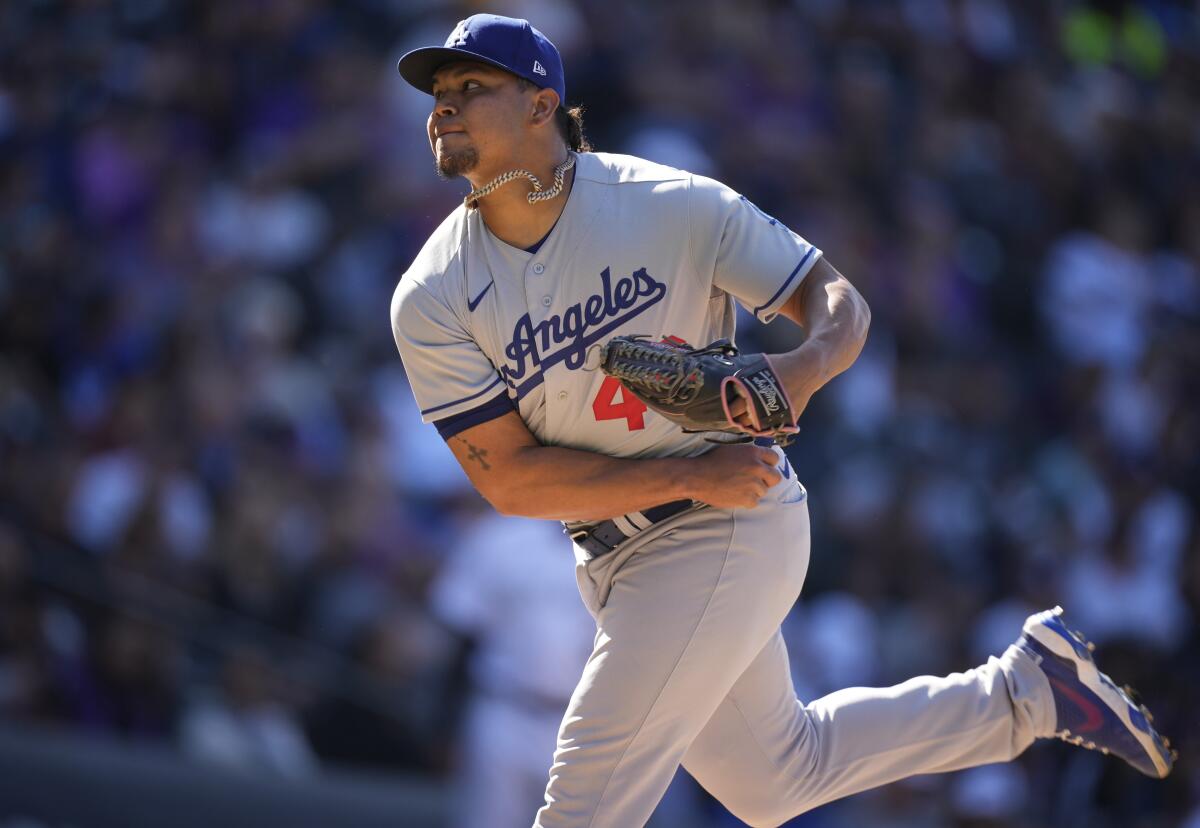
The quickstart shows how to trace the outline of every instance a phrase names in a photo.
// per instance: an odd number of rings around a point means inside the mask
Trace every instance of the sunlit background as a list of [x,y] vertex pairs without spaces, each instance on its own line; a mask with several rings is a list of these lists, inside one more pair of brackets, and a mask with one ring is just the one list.
[[[970,667],[1013,641],[1027,612],[1062,602],[1114,677],[1137,685],[1184,757],[1168,782],[1146,780],[1117,761],[1057,743],[1035,745],[1016,763],[912,780],[823,807],[788,824],[818,828],[1200,827],[1200,634],[1200,9],[1195,2],[928,0],[402,2],[398,0],[4,0],[0,5],[0,826],[379,826],[520,828],[539,806],[559,718],[591,644],[592,626],[574,586],[572,550],[556,524],[497,518],[472,491],[433,427],[421,425],[388,327],[390,293],[422,243],[467,189],[435,178],[423,125],[431,100],[400,81],[394,62],[408,48],[441,43],[457,20],[479,10],[529,17],[564,54],[569,104],[585,104],[587,131],[598,150],[636,154],[722,179],[816,244],[871,302],[874,327],[859,364],[815,398],[789,456],[812,494],[813,561],[805,593],[785,624],[799,696]],[[655,828],[740,826],[681,772],[650,824]],[[764,328],[743,317],[742,347],[784,349],[797,340],[787,321]]]

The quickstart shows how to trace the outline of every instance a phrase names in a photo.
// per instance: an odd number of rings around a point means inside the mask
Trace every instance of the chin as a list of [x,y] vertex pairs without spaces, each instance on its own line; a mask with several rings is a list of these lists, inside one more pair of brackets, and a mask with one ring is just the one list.
[[437,173],[441,178],[449,179],[465,175],[475,169],[478,165],[478,155],[472,147],[458,149],[453,152],[445,152],[437,154],[436,163]]

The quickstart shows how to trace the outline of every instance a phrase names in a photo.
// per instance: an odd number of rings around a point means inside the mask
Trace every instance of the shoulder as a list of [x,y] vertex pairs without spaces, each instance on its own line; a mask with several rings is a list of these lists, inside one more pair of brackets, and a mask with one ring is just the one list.
[[466,208],[461,205],[447,216],[425,243],[406,272],[402,276],[393,294],[391,313],[393,320],[413,305],[439,300],[448,307],[452,305],[453,297],[462,294],[465,274],[461,263],[468,218]]
[[603,153],[580,154],[578,177],[582,179],[608,185],[648,185],[644,187],[631,187],[629,192],[653,193],[657,199],[667,196],[687,202],[689,212],[698,217],[715,217],[721,214],[727,214],[745,199],[728,185],[714,179],[630,155]]
[[715,179],[700,175],[690,175],[689,186],[693,200],[702,203],[729,206],[745,199],[742,195],[727,185]]
[[686,171],[653,162],[634,156],[621,154],[592,152],[579,154],[578,160],[577,179],[612,185],[636,183],[687,182],[692,175]]
[[730,220],[742,215],[761,214],[773,224],[774,220],[764,214],[743,195],[728,185],[715,179],[700,175],[692,175],[689,180],[688,191],[689,214],[695,226],[713,228],[725,226]]
[[607,153],[584,153],[579,155],[579,169],[576,175],[581,179],[606,184],[648,183],[653,184],[677,182],[686,190],[711,199],[728,202],[735,202],[741,199],[741,195],[724,183],[711,178],[630,155]]

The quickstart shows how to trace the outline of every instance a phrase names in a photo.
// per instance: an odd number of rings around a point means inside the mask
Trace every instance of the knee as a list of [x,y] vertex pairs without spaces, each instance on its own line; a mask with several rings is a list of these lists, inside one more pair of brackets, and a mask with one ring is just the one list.
[[802,790],[803,786],[796,779],[785,782],[781,779],[779,783],[753,797],[747,797],[736,803],[724,803],[731,813],[752,828],[777,828],[810,809],[812,805],[809,799]]
[[765,776],[753,792],[746,791],[734,802],[722,802],[733,815],[753,828],[776,828],[820,804],[820,794],[814,787],[814,781],[819,779],[814,757],[806,755],[803,762],[793,762],[781,767],[776,774]]

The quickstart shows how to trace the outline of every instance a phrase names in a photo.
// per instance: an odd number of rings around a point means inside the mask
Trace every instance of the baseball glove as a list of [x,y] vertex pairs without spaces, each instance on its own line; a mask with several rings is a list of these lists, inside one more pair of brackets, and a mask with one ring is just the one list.
[[[738,349],[728,340],[718,340],[703,348],[692,348],[679,340],[655,342],[640,336],[617,336],[601,347],[599,366],[604,373],[617,379],[646,405],[690,432],[721,432],[772,438],[782,444],[798,431],[795,414],[783,384],[765,354],[739,355]],[[734,421],[729,408],[739,396],[745,398],[752,427],[748,428]]]

